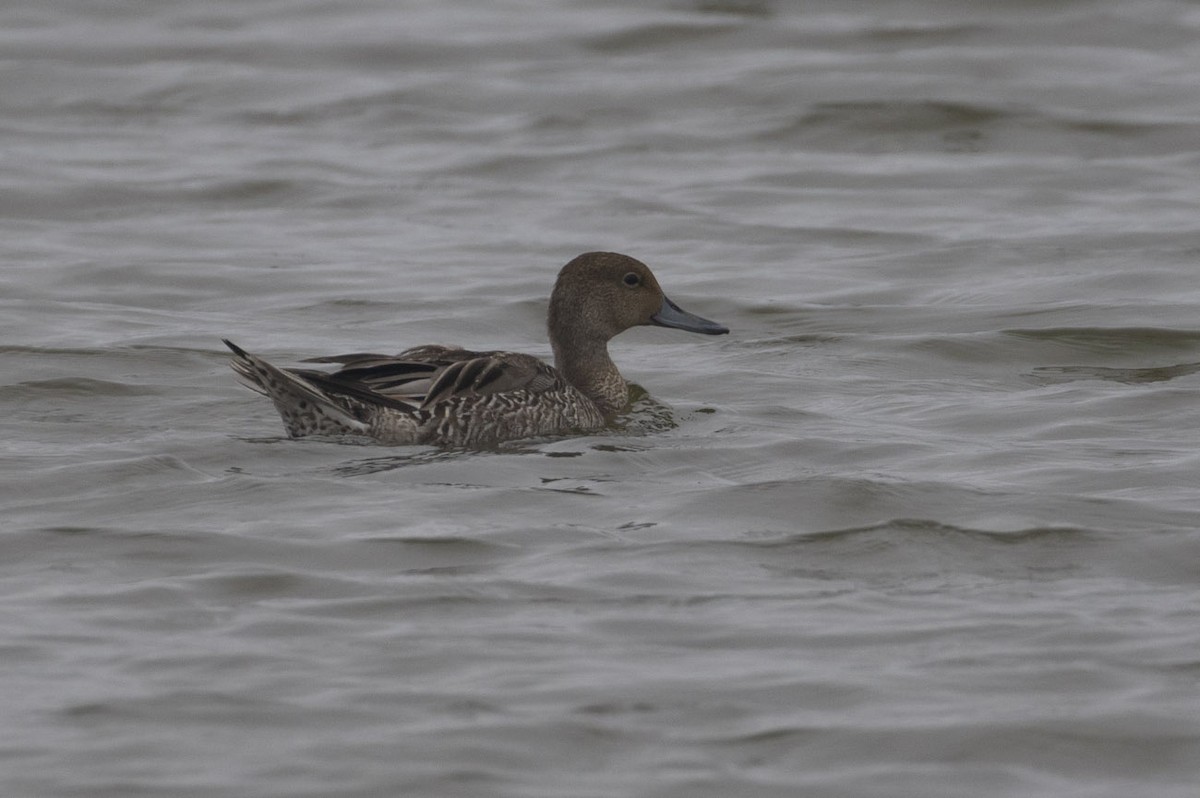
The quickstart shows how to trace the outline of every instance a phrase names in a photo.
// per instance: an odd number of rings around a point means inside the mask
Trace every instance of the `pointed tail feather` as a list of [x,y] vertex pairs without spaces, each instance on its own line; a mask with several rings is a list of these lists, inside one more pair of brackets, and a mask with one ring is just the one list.
[[238,382],[251,390],[264,396],[270,396],[253,367],[255,358],[227,339],[222,339],[225,344],[238,357],[230,362],[230,366],[236,372]]
[[223,339],[234,355],[231,365],[241,383],[253,390],[270,398],[281,416],[291,436],[369,434],[369,426],[348,408],[339,403],[329,395],[299,375],[283,370]]

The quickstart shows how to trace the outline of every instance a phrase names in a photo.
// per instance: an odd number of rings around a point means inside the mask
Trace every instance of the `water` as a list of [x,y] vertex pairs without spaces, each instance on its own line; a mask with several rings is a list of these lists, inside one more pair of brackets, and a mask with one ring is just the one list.
[[[0,10],[0,323],[2,479],[0,791],[6,796],[837,796],[1052,796],[1194,798],[1200,772],[1200,294],[1195,277],[1200,246],[1200,11],[1190,2],[1001,3],[571,2],[46,2]],[[614,359],[670,413],[644,405],[615,432],[470,454],[286,440],[271,405],[235,384],[221,336],[278,360],[434,342],[519,349],[545,355],[544,300],[561,263],[598,247],[647,260],[675,301],[734,330],[721,339],[639,329],[615,341]]]

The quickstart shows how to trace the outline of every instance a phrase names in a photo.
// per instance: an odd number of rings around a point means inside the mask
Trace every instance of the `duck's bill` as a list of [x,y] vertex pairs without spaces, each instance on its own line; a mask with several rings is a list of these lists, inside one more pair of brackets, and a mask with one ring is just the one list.
[[660,310],[650,317],[651,323],[655,325],[674,328],[697,333],[715,335],[728,333],[729,329],[724,326],[683,310],[669,299],[664,296]]

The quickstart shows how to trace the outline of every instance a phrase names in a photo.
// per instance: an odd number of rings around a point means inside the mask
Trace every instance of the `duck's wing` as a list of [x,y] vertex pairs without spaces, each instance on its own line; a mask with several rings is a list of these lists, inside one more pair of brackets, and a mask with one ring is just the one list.
[[331,373],[300,371],[296,372],[307,378],[319,373],[321,382],[372,392],[391,399],[416,404],[427,409],[441,402],[456,398],[477,397],[522,390],[537,393],[553,389],[560,384],[562,379],[552,367],[535,357],[523,354],[497,351],[479,352],[433,345],[413,348],[392,356],[369,353],[359,353],[311,359],[305,362],[340,363],[343,368]]
[[459,359],[468,358],[490,353],[471,352],[460,347],[439,345],[424,345],[409,349],[394,355],[371,353],[355,353],[308,358],[299,362],[328,364],[337,363],[349,368],[367,367],[405,362],[416,363],[449,363]]
[[534,356],[505,352],[487,352],[474,357],[458,359],[441,369],[430,387],[422,404],[422,408],[429,408],[439,403],[459,398],[487,396],[521,391],[536,394],[552,390],[562,384],[562,378],[552,367]]

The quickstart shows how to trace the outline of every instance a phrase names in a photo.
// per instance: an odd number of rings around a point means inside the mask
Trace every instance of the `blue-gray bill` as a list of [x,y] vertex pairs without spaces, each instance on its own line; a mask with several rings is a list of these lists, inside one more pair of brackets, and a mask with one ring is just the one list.
[[682,309],[668,298],[664,296],[662,304],[658,312],[651,316],[651,324],[704,334],[715,335],[728,333],[730,329],[720,324],[703,318]]

